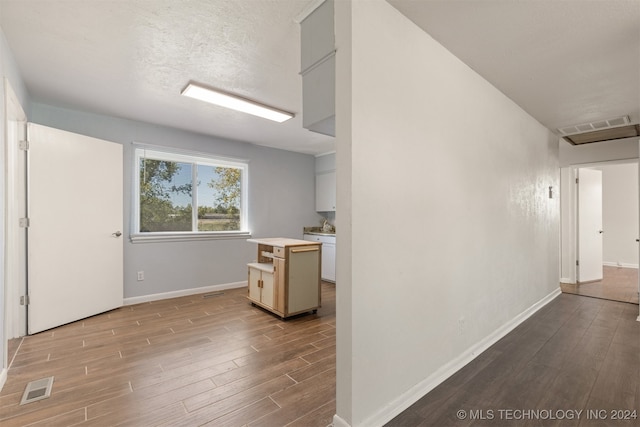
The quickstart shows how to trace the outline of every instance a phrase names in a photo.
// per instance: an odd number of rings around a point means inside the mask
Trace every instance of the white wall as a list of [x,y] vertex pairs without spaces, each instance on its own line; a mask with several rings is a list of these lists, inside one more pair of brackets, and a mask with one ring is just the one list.
[[337,412],[334,425],[370,426],[383,424],[451,374],[519,320],[521,314],[558,293],[559,251],[559,198],[548,199],[548,186],[559,187],[558,142],[554,135],[383,0],[336,3],[337,67],[337,112],[338,228],[338,273]]
[[603,198],[603,262],[607,265],[638,268],[638,243],[634,240],[640,236],[638,225],[639,214],[638,209],[638,163],[633,163],[610,165],[598,167],[602,170]]
[[559,139],[559,152],[560,166],[565,167],[571,165],[578,165],[597,162],[602,162],[629,159],[637,159],[639,154],[639,138],[627,138],[625,139],[587,144],[575,146],[570,144],[563,139]]
[[352,2],[338,1],[334,3],[334,25],[336,48],[336,124],[336,146],[340,146],[335,155],[336,167],[336,212],[335,221],[337,238],[336,243],[336,412],[333,423],[334,427],[343,427],[353,424],[354,387],[353,366],[353,307],[354,299],[352,281],[352,233],[353,229],[352,196],[352,184],[354,171],[352,161],[352,50],[351,34]]
[[[273,149],[236,141],[230,141],[159,126],[34,103],[31,120],[37,123],[124,144],[124,235],[128,237],[131,221],[131,200],[133,161],[132,142],[147,143],[233,158],[249,159],[249,222],[253,237],[269,237],[278,236],[302,238],[304,226],[318,224],[320,217],[315,211],[314,156]],[[124,297],[131,298],[161,294],[201,287],[221,285],[246,281],[246,263],[255,259],[255,246],[242,239],[177,242],[132,243],[126,239],[124,245]],[[145,281],[138,283],[136,271],[145,271]]]

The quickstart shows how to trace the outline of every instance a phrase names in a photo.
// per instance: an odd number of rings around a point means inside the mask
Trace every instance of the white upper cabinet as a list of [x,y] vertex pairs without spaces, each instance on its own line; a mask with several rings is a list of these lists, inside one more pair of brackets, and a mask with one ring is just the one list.
[[335,152],[321,156],[317,156],[315,160],[315,185],[316,207],[316,212],[334,212],[336,209],[336,177]]
[[335,136],[335,47],[334,24],[334,7],[333,0],[326,0],[301,21],[301,72],[303,84],[303,127],[312,131],[328,135]]
[[333,0],[327,0],[320,5],[301,22],[301,72],[303,73],[318,63],[328,55],[334,52],[335,48],[333,5]]
[[336,175],[335,171],[316,174],[316,212],[332,212],[336,210],[335,206],[336,204]]

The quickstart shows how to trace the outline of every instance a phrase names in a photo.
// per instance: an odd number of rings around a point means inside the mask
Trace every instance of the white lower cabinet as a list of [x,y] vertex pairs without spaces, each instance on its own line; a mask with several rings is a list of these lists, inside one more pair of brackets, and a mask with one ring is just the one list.
[[321,275],[324,280],[335,282],[335,278],[336,274],[335,271],[336,247],[335,243],[323,243],[322,250],[322,258]]
[[321,276],[323,280],[328,281],[335,282],[336,276],[336,269],[335,265],[336,261],[336,238],[335,236],[311,234],[304,234],[304,240],[309,241],[313,241],[322,243],[321,272]]

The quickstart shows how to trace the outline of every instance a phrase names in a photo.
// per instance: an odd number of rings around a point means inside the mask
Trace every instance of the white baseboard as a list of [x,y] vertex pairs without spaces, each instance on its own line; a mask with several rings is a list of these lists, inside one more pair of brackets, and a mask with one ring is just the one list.
[[[543,307],[561,294],[561,290],[557,288],[507,323],[473,346],[456,358],[394,400],[367,419],[361,424],[368,426],[381,426],[387,423],[466,365],[487,349],[494,344]],[[335,422],[336,416],[334,416],[334,426]],[[348,423],[343,425],[348,427]]]
[[567,284],[576,284],[574,280],[573,282],[570,278],[560,278],[560,283]]
[[333,416],[333,420],[332,427],[351,427],[349,423],[348,423],[336,414]]
[[197,294],[239,288],[247,286],[247,281],[241,281],[243,282],[238,282],[208,286],[168,292],[160,293],[128,298],[124,298],[123,305],[130,305],[166,299]]
[[0,372],[0,391],[2,391],[3,387],[6,382],[8,375],[8,369],[3,367],[2,372]]
[[602,263],[605,266],[617,267],[626,268],[631,268],[638,269],[640,265],[636,264],[626,263],[612,262],[608,262],[606,261]]

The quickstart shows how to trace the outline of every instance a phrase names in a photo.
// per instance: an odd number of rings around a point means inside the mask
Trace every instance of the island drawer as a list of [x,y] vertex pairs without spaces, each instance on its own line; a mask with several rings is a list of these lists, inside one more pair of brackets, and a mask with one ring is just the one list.
[[274,257],[283,258],[285,257],[285,248],[281,247],[274,247],[273,250],[273,255]]

